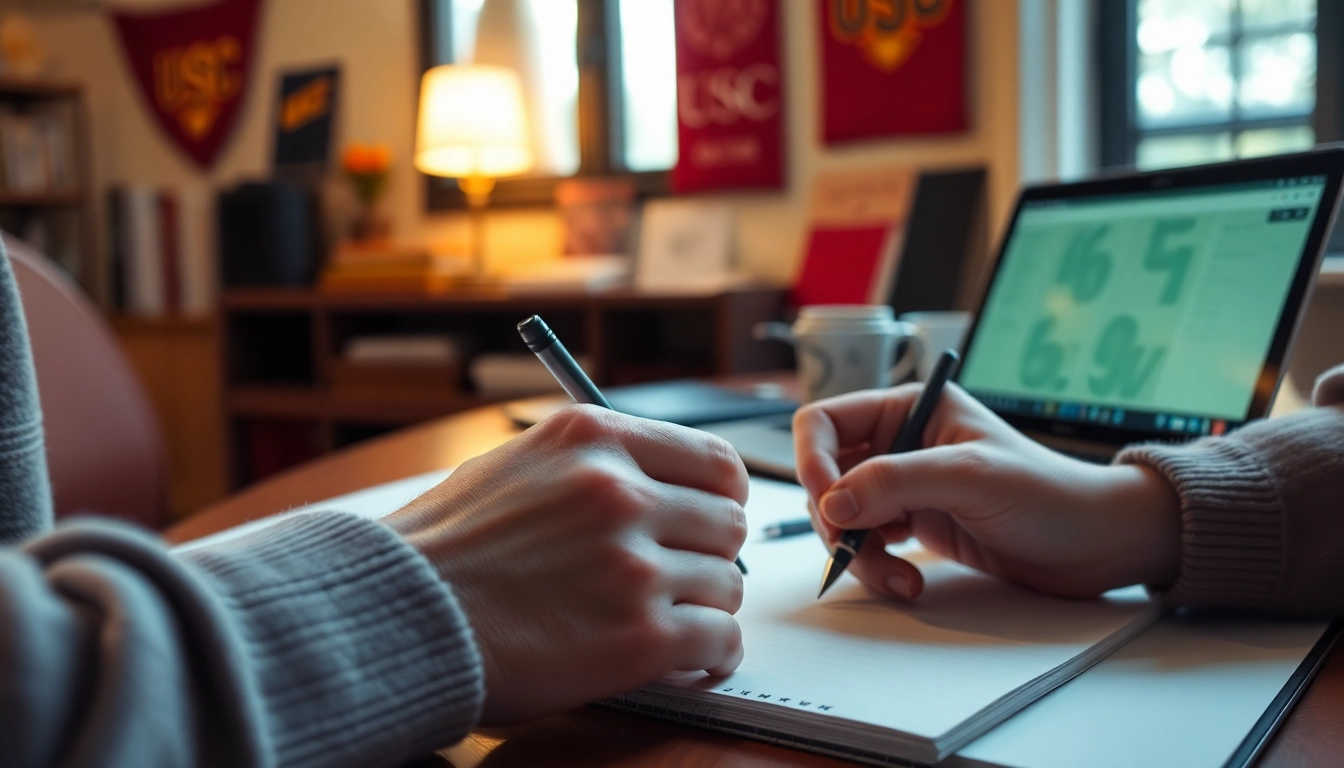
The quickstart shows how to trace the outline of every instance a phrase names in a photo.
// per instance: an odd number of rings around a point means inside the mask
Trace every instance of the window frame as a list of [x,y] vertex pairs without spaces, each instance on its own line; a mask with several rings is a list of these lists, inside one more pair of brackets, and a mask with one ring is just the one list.
[[[1344,117],[1344,107],[1333,106],[1324,110],[1321,105],[1333,105],[1330,94],[1336,99],[1344,95],[1344,57],[1340,57],[1340,43],[1344,34],[1327,25],[1344,21],[1344,11],[1336,12],[1332,3],[1317,3],[1317,14],[1313,32],[1316,39],[1317,60],[1315,106],[1308,115],[1258,118],[1243,118],[1234,99],[1230,119],[1151,128],[1140,128],[1137,117],[1137,0],[1100,3],[1097,21],[1098,69],[1101,89],[1098,104],[1101,128],[1099,161],[1102,167],[1135,167],[1138,142],[1146,137],[1191,136],[1225,132],[1233,135],[1234,149],[1236,135],[1246,130],[1300,126],[1313,127],[1317,143],[1340,140]],[[1247,35],[1239,17],[1239,3],[1233,11],[1233,23],[1226,42],[1233,49]],[[1240,82],[1239,62],[1234,54],[1231,64],[1234,78]],[[1250,36],[1266,34],[1257,28]]]
[[[572,176],[524,177],[498,180],[488,203],[495,207],[553,205],[556,184],[567,179],[619,179],[633,181],[638,196],[663,195],[670,191],[670,171],[631,171],[623,168],[624,131],[619,22],[619,0],[576,0],[578,13],[576,51],[579,74],[578,118],[579,168]],[[420,63],[419,76],[431,68],[452,58],[451,20],[439,12],[442,4],[452,0],[418,0]],[[454,179],[423,174],[426,186],[425,206],[427,211],[467,210],[467,198]]]

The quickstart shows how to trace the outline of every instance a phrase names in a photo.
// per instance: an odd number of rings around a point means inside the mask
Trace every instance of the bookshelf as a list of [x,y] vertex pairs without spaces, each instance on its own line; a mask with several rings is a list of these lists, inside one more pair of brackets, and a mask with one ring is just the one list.
[[88,116],[84,87],[76,83],[0,77],[0,228],[32,243],[76,279],[100,306],[107,307],[110,297],[109,276],[98,244],[89,156]]
[[227,472],[230,488],[239,488],[302,461],[405,426],[495,402],[472,391],[464,375],[459,386],[425,387],[368,384],[344,389],[333,380],[345,342],[356,335],[372,333],[446,333],[465,340],[472,353],[503,352],[527,353],[514,326],[532,312],[542,314],[574,354],[587,357],[594,381],[607,386],[668,378],[718,376],[784,368],[791,362],[786,346],[755,341],[750,332],[756,322],[780,318],[785,308],[786,290],[759,286],[698,295],[619,290],[597,293],[514,293],[485,290],[434,295],[338,294],[295,288],[252,288],[227,290],[221,295],[219,323]]

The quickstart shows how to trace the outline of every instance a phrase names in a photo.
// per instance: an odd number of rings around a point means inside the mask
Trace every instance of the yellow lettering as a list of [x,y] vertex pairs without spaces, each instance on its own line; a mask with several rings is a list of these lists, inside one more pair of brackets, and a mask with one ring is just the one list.
[[287,132],[292,131],[325,114],[329,109],[332,80],[325,76],[307,84],[286,98],[281,108],[281,127]]

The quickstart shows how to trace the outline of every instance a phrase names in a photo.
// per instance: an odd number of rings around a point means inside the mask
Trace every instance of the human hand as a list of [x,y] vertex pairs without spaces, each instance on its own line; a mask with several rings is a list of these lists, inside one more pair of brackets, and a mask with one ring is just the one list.
[[742,603],[743,580],[733,561],[746,536],[747,475],[738,455],[722,439],[682,427],[634,418],[592,406],[575,406],[549,418],[498,449],[463,464],[448,479],[385,520],[425,554],[454,591],[470,621],[484,660],[486,693],[484,722],[494,724],[532,718],[634,688],[678,669],[726,674],[737,667],[743,656],[740,630],[733,615]]
[[849,568],[868,587],[885,594],[913,600],[923,589],[922,577],[914,564],[885,552],[885,546],[914,537],[927,549],[964,564],[1045,593],[1070,597],[1092,597],[1112,588],[1139,583],[1162,586],[1174,582],[1179,562],[1179,503],[1165,478],[1145,466],[1097,466],[1063,456],[1022,435],[956,385],[948,384],[923,436],[924,449],[897,455],[886,454],[922,389],[920,384],[855,393],[813,403],[799,410],[793,420],[798,477],[809,493],[814,525],[830,546],[844,529],[874,529]]

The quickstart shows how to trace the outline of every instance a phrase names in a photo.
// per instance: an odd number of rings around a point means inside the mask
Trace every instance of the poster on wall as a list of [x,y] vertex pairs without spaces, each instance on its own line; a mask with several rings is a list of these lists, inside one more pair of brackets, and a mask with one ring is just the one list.
[[817,0],[821,16],[822,58],[823,139],[827,145],[867,138],[962,132],[967,129],[966,92],[966,0]]
[[339,93],[340,67],[332,66],[281,73],[277,91],[273,167],[277,170],[326,171],[331,163],[334,126]]
[[674,0],[675,22],[679,159],[671,174],[673,190],[681,192],[752,188],[777,189],[784,185],[783,121],[783,74],[780,64],[779,0]]
[[204,6],[195,5],[186,9],[139,13],[109,11],[120,38],[125,57],[144,100],[160,127],[203,170],[211,167],[233,129],[249,83],[261,0],[220,0]]

